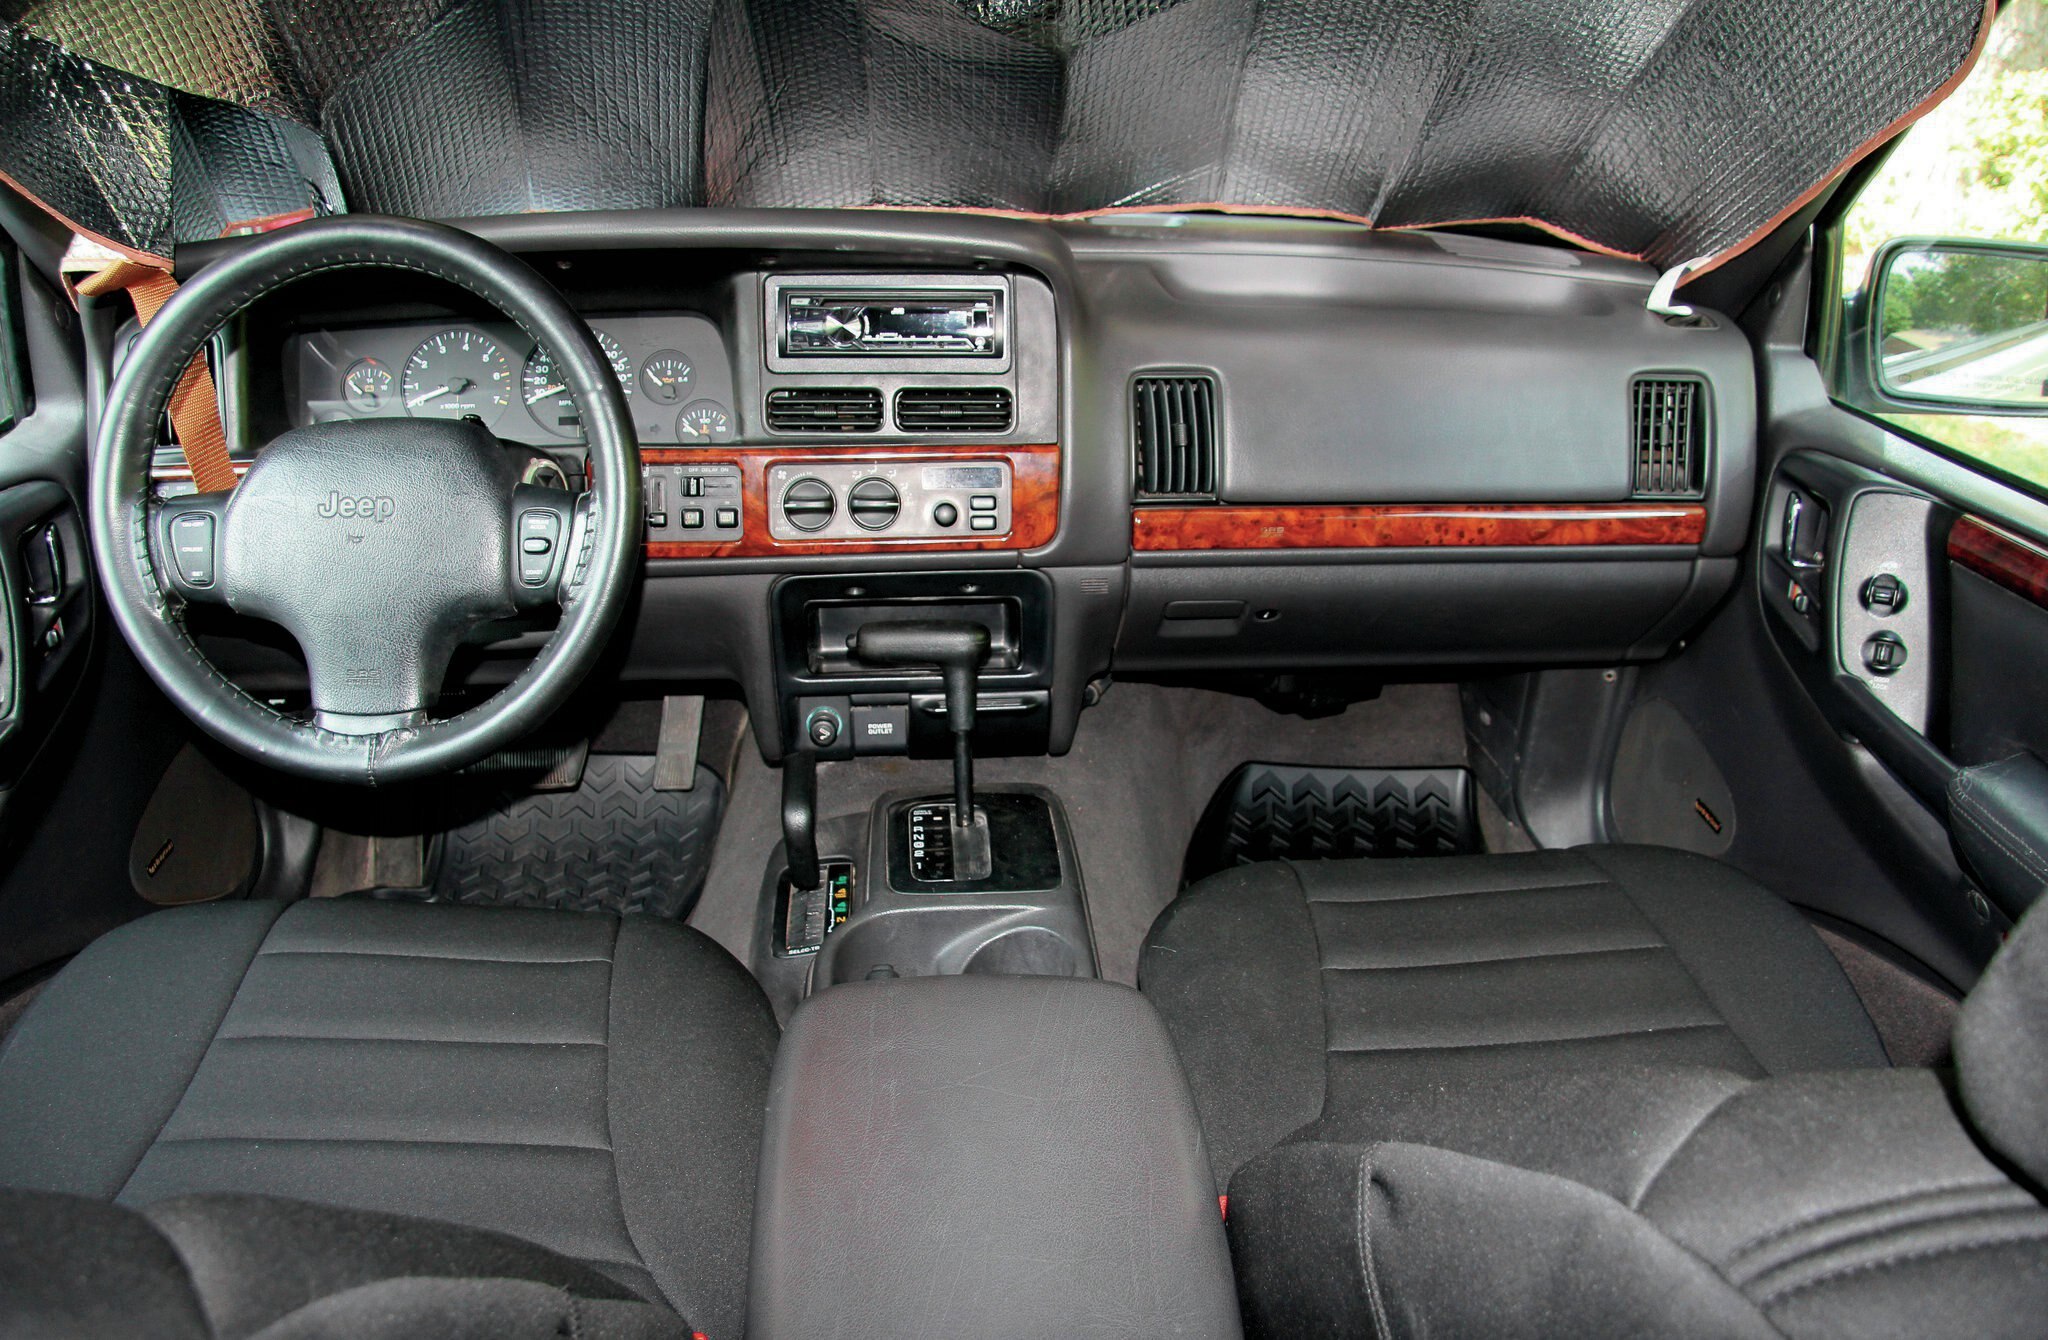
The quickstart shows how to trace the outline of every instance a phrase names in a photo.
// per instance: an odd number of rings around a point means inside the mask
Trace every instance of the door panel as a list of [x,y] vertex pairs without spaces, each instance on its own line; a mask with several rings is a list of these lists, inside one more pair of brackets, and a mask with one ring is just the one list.
[[[1804,345],[1806,274],[1803,262],[1775,288],[1778,304],[1761,331],[1766,478],[1756,545],[1755,600],[1784,676],[1813,704],[1838,738],[1807,749],[1866,751],[1875,768],[1848,799],[1885,815],[1900,834],[1939,834],[1950,850],[1924,852],[1923,868],[1902,889],[1925,915],[1927,940],[1915,936],[1902,946],[1964,988],[2047,878],[2030,879],[2024,863],[1985,859],[1986,852],[2048,848],[2048,797],[2035,806],[2027,784],[2037,760],[2048,759],[2048,607],[2048,507],[2034,496],[1829,403]],[[1895,784],[1912,809],[1902,814],[1898,796],[1879,794]],[[1988,823],[2001,842],[1992,847],[1981,835]],[[1999,764],[1995,776],[1965,770]]]
[[[1953,676],[1950,752],[1957,763],[1967,766],[1996,761],[2022,749],[2048,759],[2048,561],[2030,546],[2018,547],[1971,516],[1959,519],[1949,538]],[[2001,574],[1998,580],[1985,576],[1987,567]],[[1984,546],[1990,534],[1998,536],[1995,546]]]
[[22,979],[75,952],[96,934],[150,910],[129,884],[128,843],[151,790],[188,732],[98,612],[96,585],[82,519],[87,459],[86,367],[79,319],[50,276],[67,236],[0,184],[0,262],[15,267],[20,327],[33,389],[31,411],[0,433],[0,742],[0,1000]]

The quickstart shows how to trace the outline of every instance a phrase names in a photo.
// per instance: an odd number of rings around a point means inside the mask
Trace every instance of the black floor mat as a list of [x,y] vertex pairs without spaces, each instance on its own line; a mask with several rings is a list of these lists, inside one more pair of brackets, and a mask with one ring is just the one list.
[[438,865],[431,889],[378,891],[380,896],[478,904],[644,913],[673,918],[686,917],[702,890],[724,802],[724,788],[717,775],[700,765],[692,791],[656,791],[653,786],[655,763],[653,756],[591,755],[577,790],[516,795],[502,806],[437,838]]
[[1303,860],[1472,854],[1483,850],[1471,773],[1467,768],[1355,769],[1249,763],[1239,767],[1222,783],[1196,827],[1184,864],[1184,884],[1233,866],[1275,859]]

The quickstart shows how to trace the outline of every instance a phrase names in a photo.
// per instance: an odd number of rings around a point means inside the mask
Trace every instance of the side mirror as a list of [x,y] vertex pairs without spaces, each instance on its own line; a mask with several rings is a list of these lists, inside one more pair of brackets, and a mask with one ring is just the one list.
[[2048,415],[2048,247],[2014,243],[1907,238],[1887,242],[1874,257],[1861,336],[1863,382],[1876,400],[1895,408],[1923,413]]

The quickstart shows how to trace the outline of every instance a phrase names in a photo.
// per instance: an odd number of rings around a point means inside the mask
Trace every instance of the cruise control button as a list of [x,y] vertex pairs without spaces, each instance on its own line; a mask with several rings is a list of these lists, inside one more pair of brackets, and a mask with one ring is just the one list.
[[186,514],[173,518],[169,530],[176,568],[182,580],[194,588],[210,588],[215,582],[215,526],[213,517],[202,514]]
[[540,509],[529,509],[520,515],[518,527],[520,538],[519,575],[522,585],[537,588],[545,584],[555,567],[555,554],[561,535],[561,517],[556,513]]

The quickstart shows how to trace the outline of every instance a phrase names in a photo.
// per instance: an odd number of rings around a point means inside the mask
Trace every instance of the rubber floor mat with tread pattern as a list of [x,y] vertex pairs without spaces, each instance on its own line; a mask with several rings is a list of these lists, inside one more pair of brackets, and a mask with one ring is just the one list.
[[688,915],[702,889],[724,803],[724,788],[717,775],[700,765],[691,791],[659,791],[654,788],[655,758],[635,755],[591,755],[581,785],[574,790],[516,795],[504,806],[442,835],[437,873],[430,889],[382,893],[448,902],[646,914],[679,919]]
[[1183,871],[1183,885],[1230,867],[1278,859],[1304,860],[1473,854],[1483,851],[1470,770],[1462,767],[1364,769],[1247,763],[1230,773],[1209,802],[1191,839]]

